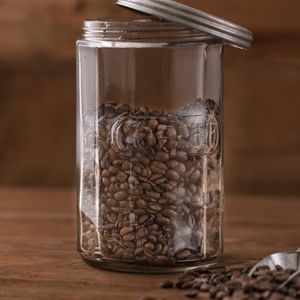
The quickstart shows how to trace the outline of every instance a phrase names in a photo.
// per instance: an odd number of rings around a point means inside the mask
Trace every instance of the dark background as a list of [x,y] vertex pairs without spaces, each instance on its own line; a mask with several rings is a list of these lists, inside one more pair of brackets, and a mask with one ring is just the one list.
[[[75,183],[75,109],[76,101],[75,62],[75,42],[81,31],[81,24],[84,18],[134,16],[132,12],[119,8],[110,0],[0,0],[0,185],[69,186]],[[300,0],[287,0],[283,2],[279,0],[187,0],[183,2],[239,23],[255,32],[255,43],[249,51],[242,51],[227,46],[225,52],[225,95],[226,125],[225,129],[226,149],[226,188],[228,192],[234,192],[300,195],[300,31]]]

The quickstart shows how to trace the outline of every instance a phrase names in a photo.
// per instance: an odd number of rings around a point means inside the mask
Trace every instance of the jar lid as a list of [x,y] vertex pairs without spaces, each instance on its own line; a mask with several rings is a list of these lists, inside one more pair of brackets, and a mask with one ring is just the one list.
[[180,3],[173,0],[117,0],[117,4],[141,12],[169,21],[174,22],[205,32],[221,39],[233,46],[246,49],[250,47],[253,40],[253,36],[252,32],[241,26],[221,18],[209,14],[202,11]]

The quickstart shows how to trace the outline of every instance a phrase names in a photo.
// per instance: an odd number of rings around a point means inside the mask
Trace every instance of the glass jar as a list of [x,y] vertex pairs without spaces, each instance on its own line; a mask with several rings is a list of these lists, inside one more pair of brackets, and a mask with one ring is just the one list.
[[212,261],[222,253],[223,185],[223,42],[212,36],[174,23],[149,19],[131,20],[110,20],[88,21],[84,22],[84,36],[77,42],[78,85],[77,149],[78,181],[78,249],[85,260],[99,267],[123,271],[166,272],[184,270]]

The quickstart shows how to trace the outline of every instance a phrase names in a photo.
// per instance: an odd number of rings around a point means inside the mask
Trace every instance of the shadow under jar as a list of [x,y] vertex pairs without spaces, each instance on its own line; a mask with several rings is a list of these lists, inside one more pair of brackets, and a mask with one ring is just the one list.
[[223,111],[222,104],[223,72],[223,42],[209,35],[174,23],[147,19],[131,20],[110,20],[88,21],[84,22],[84,35],[77,43],[78,85],[77,145],[78,187],[78,249],[85,260],[99,267],[123,271],[146,272],[168,272],[185,270],[210,262],[222,253],[223,183]]

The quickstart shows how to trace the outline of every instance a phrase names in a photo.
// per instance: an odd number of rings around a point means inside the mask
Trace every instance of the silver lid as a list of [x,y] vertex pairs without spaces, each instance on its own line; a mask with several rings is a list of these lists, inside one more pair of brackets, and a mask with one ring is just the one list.
[[166,20],[179,23],[210,34],[221,39],[234,46],[241,48],[249,48],[253,40],[253,36],[252,32],[243,27],[218,17],[214,16],[180,3],[174,0],[117,0],[117,4],[129,8]]

